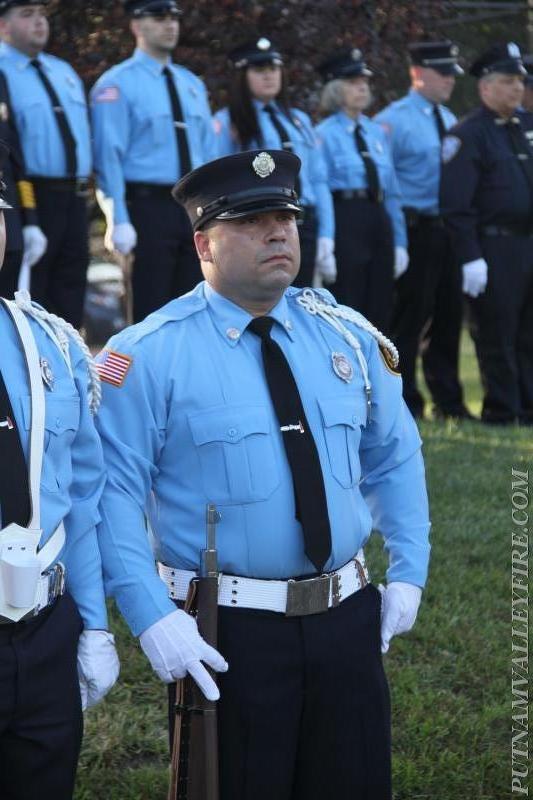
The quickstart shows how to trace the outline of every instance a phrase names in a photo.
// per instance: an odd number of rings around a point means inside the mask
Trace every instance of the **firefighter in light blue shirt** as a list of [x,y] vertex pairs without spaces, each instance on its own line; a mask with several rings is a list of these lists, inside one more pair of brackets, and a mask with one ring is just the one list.
[[406,235],[399,190],[385,137],[381,128],[362,113],[371,101],[369,79],[372,75],[359,50],[351,49],[336,54],[321,65],[320,71],[326,81],[321,100],[322,111],[329,115],[317,128],[324,150],[328,173],[328,182],[334,198],[338,276],[332,290],[339,301],[359,310],[379,328],[387,331],[390,325],[394,273],[399,274],[407,265]]
[[[189,672],[212,701],[219,693],[201,661],[219,672],[220,779],[222,798],[290,797],[295,781],[306,799],[319,800],[329,785],[332,797],[355,797],[363,773],[373,800],[390,799],[390,756],[387,688],[380,657],[380,595],[367,581],[361,549],[374,527],[383,534],[390,561],[381,628],[383,652],[393,634],[408,630],[414,622],[428,565],[428,509],[418,431],[402,399],[395,347],[358,313],[337,304],[328,292],[290,287],[300,265],[295,183],[300,160],[288,151],[254,150],[214,160],[179,181],[173,196],[187,208],[206,280],[143,321],[112,338],[98,359],[104,398],[98,421],[109,478],[101,502],[100,544],[107,587],[159,676],[169,683]],[[221,576],[219,600],[219,653],[202,640],[191,617],[176,608],[172,599],[183,600],[205,544],[205,504],[215,503],[222,516],[216,534]],[[314,443],[312,483],[302,486],[291,437]],[[316,605],[310,599],[320,580],[342,585],[334,601],[328,590]],[[328,524],[318,531],[306,512],[316,493],[325,499],[316,506]],[[254,326],[272,325],[270,344],[277,352],[273,366]],[[292,579],[304,576],[303,599],[291,610]],[[282,407],[295,400],[295,391],[302,405],[299,420]],[[160,577],[146,532],[145,515],[149,516]],[[316,534],[324,548],[321,559],[311,553]],[[365,718],[365,735],[360,739],[360,718]],[[307,479],[308,462],[298,459]],[[335,702],[331,704],[331,681],[335,682]]]
[[[118,663],[112,637],[108,630],[100,554],[97,541],[98,505],[105,479],[102,450],[91,416],[98,404],[99,388],[88,352],[73,328],[31,302],[27,294],[20,293],[15,302],[0,301],[0,569],[0,759],[10,767],[0,772],[0,795],[18,800],[39,795],[66,800],[71,799],[82,734],[82,709],[99,701],[118,677]],[[0,198],[0,269],[5,246],[4,207],[7,215],[14,212]],[[87,379],[90,362],[93,379]]]
[[80,328],[82,321],[88,259],[88,231],[86,199],[92,166],[88,111],[82,82],[70,65],[56,57],[43,52],[49,38],[49,26],[46,14],[47,0],[38,3],[25,0],[1,0],[0,5],[0,68],[7,78],[14,116],[23,152],[27,173],[34,185],[37,209],[43,232],[48,241],[47,252],[31,267],[31,297]]
[[286,82],[282,55],[269,39],[261,37],[233,50],[229,55],[233,73],[230,91],[230,105],[215,114],[216,153],[219,157],[245,150],[263,147],[288,149],[298,155],[302,163],[297,189],[303,211],[298,223],[301,249],[301,269],[294,283],[298,286],[312,286],[315,269],[328,284],[334,280],[336,272],[334,252],[334,218],[331,194],[328,186],[326,168],[320,145],[311,121],[307,114],[296,108],[289,108],[286,93]]
[[99,196],[108,224],[106,245],[125,255],[134,251],[133,280],[133,311],[135,320],[139,320],[172,298],[192,288],[200,278],[198,261],[191,245],[190,225],[183,211],[173,202],[170,194],[172,186],[180,176],[214,157],[214,136],[206,89],[202,81],[187,69],[170,61],[178,40],[180,11],[174,0],[126,0],[125,7],[137,45],[133,56],[104,73],[91,90],[91,108],[94,133],[94,160]]
[[439,207],[439,192],[441,143],[446,132],[456,121],[454,114],[443,104],[450,99],[457,76],[464,73],[458,62],[458,48],[451,41],[414,43],[409,47],[411,88],[406,96],[386,107],[374,119],[382,125],[388,137],[393,161],[401,192],[408,231],[409,267],[397,281],[392,324],[392,336],[400,351],[405,399],[414,416],[422,417],[424,413],[424,400],[417,386],[415,365],[419,346],[423,345],[422,363],[425,379],[434,401],[434,412],[437,417],[472,418],[464,405],[462,389],[458,377],[459,340],[462,312],[461,273],[451,248],[450,237],[444,229]]

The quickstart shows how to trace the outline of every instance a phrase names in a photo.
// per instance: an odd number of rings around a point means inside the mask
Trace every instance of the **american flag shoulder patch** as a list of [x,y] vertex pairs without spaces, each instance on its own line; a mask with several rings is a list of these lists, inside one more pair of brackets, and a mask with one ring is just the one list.
[[101,380],[117,387],[122,387],[133,360],[130,356],[111,350],[105,349],[99,354],[96,364],[98,373]]
[[106,102],[116,102],[120,96],[120,92],[118,87],[114,86],[110,86],[106,87],[103,87],[95,91],[93,97],[93,102],[97,103]]

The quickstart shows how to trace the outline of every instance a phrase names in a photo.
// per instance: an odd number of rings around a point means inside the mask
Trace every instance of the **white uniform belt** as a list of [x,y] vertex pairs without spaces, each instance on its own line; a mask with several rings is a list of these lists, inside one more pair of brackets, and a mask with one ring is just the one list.
[[[65,568],[61,562],[57,562],[55,565],[42,574],[39,580],[36,605],[17,622],[30,620],[54,602],[65,590]],[[14,624],[14,620],[4,616],[0,615],[0,625]]]
[[[274,611],[291,616],[301,616],[323,612],[337,605],[370,582],[363,553],[361,549],[354,558],[338,570],[308,579],[267,580],[220,574],[219,581],[218,604],[224,606]],[[176,569],[158,562],[159,575],[166,585],[171,599],[184,601],[191,581],[199,576],[193,571]]]

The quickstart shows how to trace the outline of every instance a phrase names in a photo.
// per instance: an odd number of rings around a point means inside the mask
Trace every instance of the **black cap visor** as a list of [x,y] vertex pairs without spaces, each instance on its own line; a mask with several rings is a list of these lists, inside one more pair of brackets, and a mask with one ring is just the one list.
[[299,215],[302,210],[293,191],[279,187],[265,187],[263,191],[257,188],[251,191],[247,190],[219,198],[203,208],[193,226],[194,230],[198,230],[212,220],[230,220],[240,218],[254,214],[277,210],[287,210]]

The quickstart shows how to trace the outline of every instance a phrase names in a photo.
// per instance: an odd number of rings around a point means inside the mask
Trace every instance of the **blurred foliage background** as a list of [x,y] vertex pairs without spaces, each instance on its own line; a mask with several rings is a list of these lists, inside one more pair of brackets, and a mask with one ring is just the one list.
[[[408,85],[406,43],[423,38],[451,38],[459,44],[465,65],[493,40],[514,40],[528,50],[528,0],[181,0],[180,4],[184,12],[176,60],[190,68],[207,82],[214,110],[224,105],[229,70],[225,54],[237,44],[260,35],[270,37],[285,55],[292,104],[314,114],[321,85],[316,66],[335,50],[348,45],[361,48],[376,74],[373,84],[376,110],[405,91]],[[89,88],[103,71],[132,54],[133,40],[121,2],[111,0],[56,0],[52,5],[52,35],[50,50],[73,64]],[[459,115],[476,102],[475,81],[467,76],[459,81],[451,105]],[[529,1],[533,15],[533,1]]]

